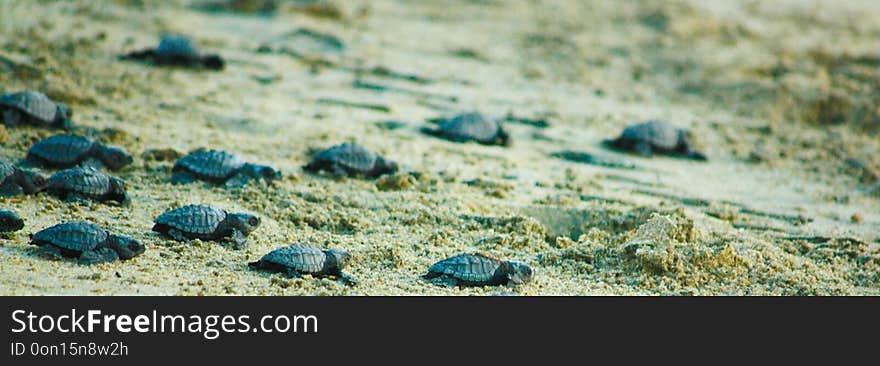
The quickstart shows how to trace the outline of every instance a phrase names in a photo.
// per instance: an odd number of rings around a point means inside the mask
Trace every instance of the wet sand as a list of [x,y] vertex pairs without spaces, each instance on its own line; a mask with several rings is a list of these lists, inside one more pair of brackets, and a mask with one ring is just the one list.
[[[0,84],[5,92],[34,88],[72,106],[79,132],[130,150],[136,163],[115,174],[127,181],[132,206],[66,203],[44,194],[0,199],[0,205],[25,217],[26,228],[0,238],[0,293],[7,295],[43,294],[280,295],[482,295],[510,291],[524,295],[783,295],[880,294],[879,150],[880,4],[870,1],[782,1],[771,4],[725,1],[543,1],[339,1],[337,14],[283,0],[271,13],[247,13],[185,2],[122,1],[45,3],[1,0]],[[28,245],[28,234],[66,220],[87,220],[146,243],[147,252],[134,260],[89,267],[41,256],[37,247]],[[237,251],[211,242],[174,243],[150,231],[155,216],[191,202],[260,214],[263,226],[249,236],[250,247]],[[173,159],[158,159],[153,150],[173,149],[182,154],[199,147],[226,149],[281,170],[285,178],[271,186],[260,184],[229,190],[200,183],[176,187],[168,182]],[[443,288],[418,278],[433,262],[464,251],[479,251],[532,264],[539,273],[531,284],[515,288]],[[251,270],[245,265],[275,248],[299,242],[348,250],[354,258],[348,272],[362,283],[353,289],[331,279],[293,279]],[[698,162],[661,156],[646,158],[605,150],[601,144],[631,122],[657,118],[691,130],[710,161]],[[314,176],[300,170],[314,150],[354,140],[402,164],[405,172],[375,181]],[[471,110],[548,121],[547,128],[509,121],[512,147],[452,143],[419,133],[426,120]],[[190,35],[206,52],[219,53],[228,61],[222,72],[153,67],[115,59],[119,54],[155,45],[165,31]],[[18,163],[32,142],[56,132],[25,127],[0,130],[0,158]],[[550,156],[562,150],[584,151],[631,165],[632,169],[586,165]],[[401,128],[387,130],[377,122],[403,121]],[[384,86],[385,91],[355,86],[356,81]]]

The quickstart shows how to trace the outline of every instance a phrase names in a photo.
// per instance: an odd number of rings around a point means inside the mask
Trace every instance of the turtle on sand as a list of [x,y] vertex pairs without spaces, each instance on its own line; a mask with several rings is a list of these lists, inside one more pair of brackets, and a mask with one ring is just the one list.
[[337,177],[349,176],[354,177],[376,178],[382,175],[394,173],[399,169],[397,163],[387,159],[367,149],[361,145],[349,142],[340,144],[319,152],[314,155],[311,162],[303,167],[306,172],[317,173],[323,171],[328,172]]
[[127,260],[139,255],[145,251],[144,245],[134,239],[129,237],[111,234],[98,226],[84,222],[66,222],[48,228],[31,235],[31,244],[39,246],[46,252],[65,257],[78,258],[79,264],[93,264],[111,262],[119,259]]
[[67,130],[72,127],[71,117],[73,113],[70,107],[62,103],[53,101],[43,93],[35,91],[23,91],[21,92],[10,93],[0,96],[0,119],[2,123],[8,126],[18,126],[24,124],[46,127],[59,128]]
[[463,142],[474,141],[486,145],[496,145],[509,146],[511,142],[509,134],[504,128],[500,119],[489,118],[478,112],[467,112],[455,116],[451,118],[439,120],[439,126],[435,129],[427,128],[423,128],[422,132],[429,135],[442,138],[456,142]]
[[21,194],[35,194],[43,190],[47,187],[47,179],[38,173],[19,168],[6,162],[0,161],[0,196],[13,196]]
[[268,182],[276,181],[280,176],[280,172],[269,166],[249,163],[236,154],[220,150],[209,150],[199,149],[177,160],[173,167],[171,181],[176,184],[185,184],[197,180],[202,180],[227,187],[242,187],[252,180],[262,179]]
[[222,70],[225,66],[225,62],[221,56],[214,54],[202,54],[189,38],[179,35],[166,34],[161,37],[159,45],[155,48],[145,49],[131,52],[119,57],[124,60],[135,60],[148,62],[155,65],[164,66],[176,66],[192,68],[203,68],[213,70]]
[[443,260],[433,264],[423,278],[434,283],[450,287],[461,286],[513,285],[520,285],[530,282],[534,274],[534,270],[526,264],[520,262],[501,260],[482,253],[474,253],[472,254],[460,254]]
[[607,146],[614,149],[634,152],[645,157],[650,157],[656,154],[663,154],[675,156],[681,156],[696,160],[703,161],[707,160],[706,156],[694,148],[690,132],[661,121],[648,121],[629,126],[615,139],[609,139],[602,142]]
[[62,134],[49,137],[37,142],[28,150],[26,159],[28,163],[51,168],[68,168],[78,166],[99,168],[105,166],[111,170],[118,170],[132,163],[134,159],[124,148],[112,146],[106,146],[91,139],[82,136],[71,134]]
[[156,218],[152,230],[160,233],[174,240],[183,242],[195,239],[218,241],[230,239],[235,249],[240,249],[247,245],[247,236],[260,225],[261,219],[255,215],[244,213],[229,213],[222,209],[205,205],[189,205],[165,212]]
[[290,277],[300,277],[303,273],[318,277],[334,276],[348,285],[355,285],[356,281],[341,271],[350,257],[348,253],[335,249],[323,250],[313,246],[304,244],[295,244],[290,246],[276,249],[266,254],[260,260],[247,264],[252,268],[282,273]]

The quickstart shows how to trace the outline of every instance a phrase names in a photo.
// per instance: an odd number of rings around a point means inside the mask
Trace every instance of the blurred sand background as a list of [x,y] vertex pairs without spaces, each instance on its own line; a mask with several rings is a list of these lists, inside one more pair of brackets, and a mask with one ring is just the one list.
[[[0,294],[45,294],[480,295],[510,291],[525,295],[765,295],[880,294],[880,149],[880,2],[868,0],[832,1],[616,1],[386,0],[364,1],[0,1],[0,92],[36,89],[72,106],[81,133],[129,149],[136,162],[117,174],[128,182],[132,207],[68,204],[45,194],[1,199],[0,204],[26,218],[26,228],[0,238]],[[88,267],[42,257],[26,236],[58,222],[84,219],[145,242],[148,252],[134,260]],[[210,242],[176,243],[151,233],[152,220],[165,210],[190,203],[203,203],[260,214],[264,224],[250,236],[250,247],[238,251]],[[239,190],[168,184],[173,155],[200,147],[223,148],[280,169],[286,178],[274,185],[254,184]],[[539,271],[534,283],[517,288],[446,289],[422,282],[419,277],[431,263],[462,251],[480,251],[527,262]],[[293,279],[249,270],[246,265],[272,249],[298,241],[349,250],[355,257],[348,271],[362,283],[352,289],[330,279]],[[599,143],[632,122],[657,118],[691,129],[710,160],[705,163],[662,157],[647,159],[603,150]],[[497,117],[508,113],[549,121],[547,128],[508,122],[514,145],[509,148],[453,143],[419,134],[425,120],[475,109]],[[374,181],[317,177],[300,171],[312,151],[345,141],[357,141],[403,164],[408,172]],[[223,72],[160,68],[116,60],[118,54],[157,45],[159,34],[169,32],[190,35],[205,52],[219,53],[229,61]],[[34,141],[56,132],[30,128],[0,129],[0,158],[17,163]],[[550,155],[561,150],[577,150],[625,160],[636,169],[605,168],[565,161]],[[388,129],[383,121],[402,121],[401,128]]]

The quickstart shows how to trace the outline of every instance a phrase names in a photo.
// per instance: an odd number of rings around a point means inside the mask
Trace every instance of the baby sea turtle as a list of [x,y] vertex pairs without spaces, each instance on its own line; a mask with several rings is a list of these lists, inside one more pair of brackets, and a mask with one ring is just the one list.
[[348,285],[355,285],[356,281],[342,272],[350,255],[343,251],[335,249],[323,250],[313,246],[304,244],[295,244],[290,246],[276,249],[263,256],[259,261],[248,263],[251,268],[283,273],[290,277],[301,277],[301,274],[309,274],[315,277],[335,276]]
[[385,174],[395,173],[398,169],[397,163],[386,159],[358,144],[349,142],[340,144],[319,152],[314,155],[311,162],[304,166],[303,169],[309,172],[314,173],[324,171],[328,172],[337,177],[347,176],[358,177],[375,178]]
[[12,196],[22,194],[35,194],[45,189],[47,185],[46,178],[37,173],[22,169],[8,163],[0,161],[0,196]]
[[59,171],[52,175],[49,179],[48,192],[60,198],[67,200],[81,201],[91,199],[101,201],[115,201],[120,204],[127,204],[129,201],[126,194],[125,183],[120,179],[115,177],[111,177],[91,167],[83,168],[78,167]]
[[160,233],[174,240],[181,241],[187,241],[197,239],[218,241],[225,238],[231,238],[235,249],[243,248],[247,243],[246,236],[260,225],[260,218],[254,215],[243,213],[228,213],[224,210],[206,205],[190,205],[168,211],[160,215],[156,220],[152,230]]
[[431,266],[423,277],[435,283],[451,287],[462,286],[507,285],[519,285],[529,282],[532,278],[534,273],[533,269],[524,263],[513,261],[503,261],[481,253],[461,254],[439,261]]
[[225,67],[225,62],[219,55],[213,54],[200,54],[197,48],[189,38],[178,35],[163,35],[157,48],[153,49],[146,49],[132,52],[119,57],[124,60],[136,60],[149,62],[155,65],[166,66],[177,66],[193,68],[204,68],[214,70],[221,70]]
[[198,149],[177,160],[172,170],[172,183],[179,184],[189,183],[197,179],[228,187],[239,187],[243,186],[253,179],[263,179],[268,182],[272,182],[280,177],[280,173],[271,167],[246,162],[238,155],[226,151]]
[[5,210],[0,209],[0,232],[12,232],[20,230],[24,227],[24,221],[18,215],[11,211]]
[[78,258],[80,264],[93,264],[109,262],[119,259],[127,260],[141,254],[145,251],[144,245],[134,239],[129,237],[111,234],[98,226],[84,222],[68,222],[53,226],[31,235],[31,244],[39,246],[48,252],[66,257]]
[[69,134],[62,134],[49,137],[35,143],[28,151],[26,160],[30,163],[46,167],[57,168],[69,168],[77,165],[95,167],[105,166],[114,171],[132,163],[134,159],[124,148],[112,146],[107,146],[85,137]]
[[450,119],[440,119],[438,129],[433,129],[425,128],[421,130],[427,134],[456,142],[462,142],[475,141],[482,144],[489,145],[496,145],[509,146],[511,142],[509,135],[504,129],[499,119],[491,119],[478,112],[468,112],[456,116]]
[[605,145],[615,149],[631,151],[643,156],[649,157],[656,153],[683,156],[691,159],[704,161],[708,159],[704,154],[694,149],[689,131],[678,128],[668,123],[660,121],[649,121],[632,125],[626,128],[618,138],[604,141]]
[[21,92],[11,93],[0,96],[0,116],[4,125],[11,126],[17,126],[23,124],[28,124],[38,126],[71,129],[71,124],[72,110],[65,104],[52,101],[49,97],[42,93],[34,91],[23,91]]

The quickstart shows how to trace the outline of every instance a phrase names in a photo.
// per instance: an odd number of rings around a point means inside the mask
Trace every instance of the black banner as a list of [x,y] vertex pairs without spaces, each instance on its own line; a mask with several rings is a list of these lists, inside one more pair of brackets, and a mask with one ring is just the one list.
[[512,355],[546,352],[600,353],[623,347],[656,348],[700,345],[707,349],[733,344],[767,345],[783,341],[816,343],[821,339],[837,339],[854,334],[852,328],[877,330],[880,323],[877,298],[591,298],[546,297],[532,298],[487,297],[473,298],[432,297],[325,298],[315,297],[222,297],[200,298],[155,297],[5,297],[1,325],[7,337],[3,358],[15,364],[36,361],[75,363],[102,360],[175,361],[191,359],[232,362],[265,360],[326,362],[330,359],[397,359],[404,353],[420,352],[426,358],[446,357],[463,348]]

